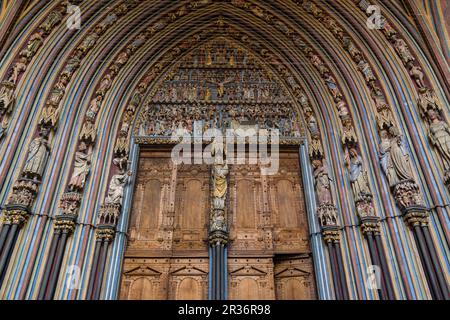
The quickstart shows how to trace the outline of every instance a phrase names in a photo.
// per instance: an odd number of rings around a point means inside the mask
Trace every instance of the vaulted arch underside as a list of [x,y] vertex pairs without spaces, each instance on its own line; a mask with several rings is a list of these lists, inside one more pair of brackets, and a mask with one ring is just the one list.
[[[2,7],[0,45],[0,200],[3,220],[0,235],[0,296],[4,299],[51,299],[182,298],[379,299],[441,299],[448,297],[449,267],[449,204],[450,164],[448,30],[444,30],[447,8],[422,1],[257,1],[231,0],[217,1],[85,0],[68,3],[61,1],[42,2],[14,1]],[[175,144],[168,139],[177,128],[193,134],[195,121],[201,121],[201,130],[224,127],[280,130],[280,172],[266,177],[253,167],[230,166],[224,183],[213,166],[174,167],[167,152]],[[137,239],[143,240],[141,249],[154,245],[161,249],[198,250],[193,263],[159,253],[143,263],[138,249],[130,256],[129,249]],[[369,284],[373,269],[380,274],[377,289]],[[381,10],[381,20],[368,8],[369,4]],[[80,13],[80,28],[76,28],[76,15]],[[256,252],[253,248],[264,248],[265,255]],[[168,279],[164,290],[161,279]],[[270,293],[260,288],[273,287]]]

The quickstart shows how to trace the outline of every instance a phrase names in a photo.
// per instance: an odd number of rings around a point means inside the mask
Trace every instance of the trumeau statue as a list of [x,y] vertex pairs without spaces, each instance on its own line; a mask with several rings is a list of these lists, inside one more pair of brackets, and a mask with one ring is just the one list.
[[23,171],[23,175],[30,178],[34,178],[41,179],[48,159],[49,150],[48,141],[47,142],[49,130],[44,127],[40,132],[38,137],[33,140],[30,145],[28,151],[27,159]]

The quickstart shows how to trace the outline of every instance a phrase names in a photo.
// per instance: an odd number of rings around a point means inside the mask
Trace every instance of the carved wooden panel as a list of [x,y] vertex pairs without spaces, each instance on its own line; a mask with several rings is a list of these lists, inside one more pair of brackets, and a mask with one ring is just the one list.
[[264,250],[264,243],[261,239],[262,235],[261,223],[262,215],[262,192],[260,176],[260,167],[257,165],[232,165],[230,171],[230,188],[228,210],[228,218],[230,226],[231,252],[242,251]]
[[159,300],[163,299],[178,300],[200,300],[207,299],[209,266],[208,257],[202,258],[126,258],[124,262],[124,270],[120,294],[120,299],[125,300]]
[[271,258],[234,258],[228,260],[229,278],[229,300],[271,300],[275,299],[273,269],[273,262]]
[[174,239],[173,250],[200,250],[207,251],[207,226],[209,218],[210,168],[205,165],[188,165],[182,164],[177,169],[177,182],[175,196],[175,218]]
[[[170,150],[150,148],[142,149],[139,165],[130,222],[130,239],[125,254],[122,283],[120,294],[120,299],[207,299],[209,266],[208,253],[208,230],[210,206],[210,189],[211,167],[207,165],[173,165],[170,159]],[[228,247],[228,295],[230,299],[256,300],[267,299],[316,299],[312,260],[310,256],[308,229],[298,155],[297,150],[281,148],[278,174],[268,176],[261,175],[260,164],[230,165],[228,198],[226,202],[230,239]]]
[[133,206],[132,206],[129,232],[130,236],[128,246],[129,250],[146,250],[153,249],[158,250],[171,249],[165,246],[164,238],[167,236],[163,231],[163,227],[168,224],[167,220],[171,205],[169,200],[171,192],[174,192],[174,185],[171,180],[172,172],[176,170],[167,154],[163,153],[156,153],[151,156],[142,156],[139,162],[137,178],[134,193]]
[[167,299],[167,290],[168,274],[170,266],[170,259],[144,259],[126,258],[124,262],[124,271],[122,277],[122,283],[120,293],[120,299],[125,300],[150,300]]
[[309,300],[316,299],[313,270],[312,258],[305,255],[304,257],[288,258],[281,260],[275,261],[274,266],[276,293],[276,300]]
[[170,292],[169,299],[176,300],[206,300],[208,292],[208,274],[209,262],[208,258],[194,259],[190,258],[172,259],[172,262],[170,270]]
[[298,154],[297,152],[280,152],[280,167],[277,174],[268,177],[270,210],[272,215],[273,231],[273,239],[274,251],[277,253],[302,253],[310,251],[309,244],[309,236],[307,218],[303,194],[304,194],[301,177]]

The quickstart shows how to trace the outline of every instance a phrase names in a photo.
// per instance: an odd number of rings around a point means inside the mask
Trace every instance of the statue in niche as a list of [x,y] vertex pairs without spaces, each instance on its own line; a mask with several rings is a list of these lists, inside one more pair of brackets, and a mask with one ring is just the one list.
[[415,81],[418,87],[421,89],[425,87],[424,80],[424,73],[422,72],[422,68],[419,66],[413,65],[409,71],[409,72],[411,76]]
[[26,70],[27,66],[27,59],[23,57],[21,58],[15,62],[10,72],[10,74],[8,80],[10,82],[16,85],[19,77],[22,72]]
[[86,113],[86,116],[94,120],[101,106],[102,101],[103,97],[101,95],[97,95],[93,100],[92,98],[89,108]]
[[412,55],[406,43],[403,39],[397,39],[394,44],[394,46],[400,57],[405,65],[406,65],[410,62],[414,61],[415,59]]
[[84,53],[94,46],[97,41],[99,37],[98,33],[92,32],[91,33],[87,35],[87,36],[83,41],[78,48],[78,52],[79,51],[82,53]]
[[116,158],[112,161],[119,167],[119,173],[113,175],[110,182],[108,191],[107,196],[105,199],[105,205],[117,205],[121,206],[122,204],[124,193],[124,188],[129,180],[132,173],[131,171],[126,172],[127,157],[123,157],[121,158]]
[[352,148],[349,152],[349,157],[348,161],[350,176],[350,180],[352,185],[352,189],[356,200],[358,200],[365,195],[371,195],[368,184],[367,173],[364,168],[362,158],[358,153],[356,149]]
[[324,77],[324,81],[325,81],[335,101],[340,101],[342,98],[342,94],[341,94],[336,82],[336,81],[332,75],[330,74],[326,74]]
[[320,132],[319,131],[316,118],[314,117],[312,109],[309,107],[308,106],[305,110],[305,116],[308,126],[309,130],[312,135],[316,135]]
[[79,57],[75,56],[74,56],[70,58],[63,71],[62,74],[67,76],[67,78],[71,78],[71,77],[75,71],[79,66],[80,65],[80,61]]
[[358,64],[358,68],[363,74],[365,78],[366,82],[370,83],[371,82],[376,81],[376,78],[369,64],[366,60],[361,60]]
[[11,83],[7,82],[5,82],[0,85],[0,115],[6,114],[11,112],[14,102],[14,87]]
[[87,153],[86,152],[88,148],[84,142],[81,142],[78,147],[78,151],[75,154],[74,168],[73,173],[68,184],[69,190],[74,191],[83,189],[85,185],[86,179],[90,169],[91,159],[91,152]]
[[58,11],[53,11],[51,12],[40,26],[40,28],[44,30],[44,32],[48,34],[52,29],[55,26],[62,20],[63,16],[61,12],[62,11],[56,10]]
[[39,31],[33,34],[30,38],[28,42],[26,47],[20,52],[20,56],[27,58],[29,61],[34,56],[42,44],[44,40],[43,37],[43,30],[39,30]]
[[322,160],[316,159],[312,161],[312,165],[314,170],[315,186],[316,191],[319,205],[328,204],[332,204],[331,187],[330,183],[331,179],[329,177],[328,169],[326,165],[322,163]]
[[434,109],[430,109],[426,112],[430,121],[430,125],[428,135],[430,139],[432,144],[439,150],[444,162],[446,169],[448,169],[450,165],[450,129],[447,123],[442,120],[438,112]]
[[109,89],[111,85],[112,81],[112,77],[110,73],[107,73],[101,81],[98,89],[96,93],[97,95],[101,95],[104,96]]
[[90,143],[94,142],[96,137],[96,129],[95,124],[92,118],[88,117],[87,116],[85,120],[83,123],[81,131],[79,136],[80,140]]
[[39,132],[39,136],[33,139],[28,149],[28,153],[24,168],[22,172],[24,176],[34,179],[34,178],[41,179],[47,162],[49,153],[48,138],[49,130],[46,128],[42,128]]
[[59,110],[57,106],[53,104],[50,103],[45,106],[42,112],[39,122],[40,125],[48,126],[52,127],[56,127],[59,117]]

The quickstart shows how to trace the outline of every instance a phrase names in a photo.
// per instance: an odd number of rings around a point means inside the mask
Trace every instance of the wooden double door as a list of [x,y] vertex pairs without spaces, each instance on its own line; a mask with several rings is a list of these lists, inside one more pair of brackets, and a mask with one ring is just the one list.
[[[129,227],[129,239],[125,253],[120,294],[120,299],[208,299],[209,268],[208,239],[211,167],[203,164],[174,165],[170,157],[170,150],[151,148],[142,148],[139,163]],[[262,175],[259,165],[230,165],[229,184],[227,199],[227,216],[230,240],[227,249],[228,299],[316,299],[316,293],[305,204],[297,148],[285,148],[280,151],[280,163],[278,173],[270,176]]]

